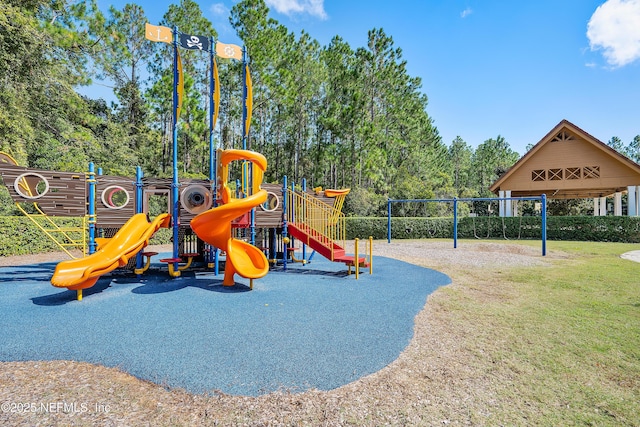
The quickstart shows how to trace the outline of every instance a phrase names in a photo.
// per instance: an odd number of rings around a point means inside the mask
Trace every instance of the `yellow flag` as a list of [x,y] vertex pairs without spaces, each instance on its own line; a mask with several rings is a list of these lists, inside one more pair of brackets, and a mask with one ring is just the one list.
[[221,92],[219,84],[219,78],[218,71],[217,62],[214,55],[212,62],[213,72],[213,82],[214,87],[213,96],[213,115],[211,127],[214,128],[216,124],[219,113],[220,97],[220,92]]
[[178,95],[176,115],[176,123],[180,115],[182,102],[183,98],[184,86],[184,78],[182,66],[181,58],[177,49],[176,48],[177,62],[177,74],[178,78],[177,85],[177,95]]
[[242,59],[242,49],[239,45],[229,44],[222,43],[218,41],[216,44],[216,53],[218,57],[224,58],[235,59],[241,61]]
[[246,78],[247,96],[246,103],[247,113],[245,125],[245,137],[248,136],[251,123],[252,113],[253,96],[252,87],[252,83],[248,65],[246,65],[245,68],[246,74]]
[[173,34],[171,29],[167,27],[152,25],[146,22],[145,27],[145,35],[146,39],[156,42],[172,43],[173,39]]

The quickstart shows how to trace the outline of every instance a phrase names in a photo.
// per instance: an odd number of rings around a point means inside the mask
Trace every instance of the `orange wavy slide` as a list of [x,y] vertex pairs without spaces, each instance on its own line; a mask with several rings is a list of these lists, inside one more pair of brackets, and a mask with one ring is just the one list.
[[86,257],[78,259],[63,261],[58,264],[51,279],[52,285],[56,287],[65,287],[69,289],[78,291],[78,299],[81,299],[81,290],[93,286],[101,276],[119,267],[125,266],[130,258],[134,256],[149,243],[149,240],[160,227],[169,227],[170,214],[159,214],[152,222],[148,221],[146,214],[140,213],[133,216],[125,223],[115,235],[100,246],[96,252]]
[[236,218],[265,202],[267,198],[267,191],[259,188],[262,181],[262,174],[266,169],[267,162],[265,157],[258,153],[245,150],[225,150],[219,152],[219,161],[224,171],[221,176],[226,176],[226,167],[232,160],[250,160],[259,170],[254,169],[254,194],[242,199],[231,198],[231,192],[225,181],[222,188],[222,200],[224,204],[204,212],[193,218],[190,223],[191,227],[200,239],[213,246],[226,252],[227,259],[223,282],[223,286],[231,286],[235,284],[234,277],[236,273],[243,277],[251,279],[257,279],[265,276],[269,270],[268,260],[262,251],[249,243],[231,237],[232,226],[231,222]]

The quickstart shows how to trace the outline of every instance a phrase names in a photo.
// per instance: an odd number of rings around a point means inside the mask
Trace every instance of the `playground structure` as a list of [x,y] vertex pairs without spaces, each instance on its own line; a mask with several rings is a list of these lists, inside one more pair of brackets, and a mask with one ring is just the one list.
[[[281,263],[287,269],[287,260],[309,262],[316,251],[334,261],[357,267],[367,265],[366,258],[345,256],[345,221],[341,209],[348,190],[307,191],[304,181],[301,190],[293,184],[289,187],[285,176],[283,185],[261,183],[268,163],[263,155],[246,149],[251,120],[252,91],[246,50],[234,45],[214,44],[212,39],[187,35],[189,40],[200,39],[202,43],[179,44],[184,48],[201,50],[211,45],[210,142],[209,180],[180,179],[178,175],[177,123],[180,113],[183,79],[177,40],[184,36],[176,29],[147,25],[146,36],[150,41],[172,43],[174,54],[173,121],[173,175],[172,179],[144,178],[141,168],[137,167],[135,182],[126,177],[104,175],[91,163],[86,173],[48,171],[22,167],[8,154],[0,153],[0,174],[18,208],[42,231],[73,259],[70,248],[82,248],[84,258],[64,261],[57,266],[51,281],[54,286],[76,290],[78,300],[82,299],[82,290],[94,285],[99,277],[117,268],[128,268],[141,275],[149,268],[151,257],[158,254],[144,251],[154,233],[161,228],[172,228],[173,257],[162,259],[171,277],[179,277],[182,271],[192,266],[205,265],[217,274],[222,263],[225,271],[223,286],[233,286],[235,273],[252,281],[266,275],[270,266]],[[243,60],[243,149],[215,150],[213,134],[219,107],[220,93],[215,56]],[[236,180],[235,196],[229,185],[229,163],[241,160],[242,179]],[[51,217],[81,217],[82,225],[78,227],[60,227]],[[151,200],[166,199],[167,209],[153,219],[149,219]],[[303,241],[302,258],[295,258],[293,237]],[[306,244],[314,251],[306,258]]]
[[[149,220],[150,199],[156,196],[166,200],[167,211],[172,204],[170,179],[144,178],[138,168],[136,179],[94,173],[92,164],[86,173],[48,171],[18,166],[8,154],[0,153],[0,173],[13,200],[26,216],[72,258],[71,248],[85,248],[84,257],[60,262],[52,278],[52,285],[78,291],[78,299],[82,299],[82,290],[94,285],[99,277],[118,268],[124,268],[141,275],[149,266],[149,258],[157,254],[143,251],[153,234],[161,228],[178,227],[178,252],[171,257],[163,260],[171,277],[178,277],[184,269],[192,267],[214,268],[216,275],[221,266],[224,270],[224,285],[233,286],[235,273],[252,281],[267,274],[269,267],[279,265],[286,269],[287,262],[309,262],[315,251],[333,261],[355,266],[355,258],[344,255],[345,237],[345,221],[341,208],[348,190],[305,191],[292,185],[262,184],[262,176],[268,163],[262,154],[246,150],[217,150],[218,191],[212,190],[212,183],[206,180],[181,180],[178,204],[180,208],[177,222],[168,212]],[[241,191],[232,190],[228,178],[230,162],[239,161],[251,170],[251,187],[239,180]],[[81,217],[83,226],[61,228],[53,217]],[[300,260],[295,257],[294,238],[306,245]],[[364,257],[358,257],[360,266],[368,265]],[[218,255],[224,250],[224,258]]]

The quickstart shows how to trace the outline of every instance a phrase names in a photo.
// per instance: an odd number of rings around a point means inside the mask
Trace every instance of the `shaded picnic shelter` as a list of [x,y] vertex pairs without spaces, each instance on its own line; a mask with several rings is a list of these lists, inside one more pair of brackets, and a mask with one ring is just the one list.
[[[607,201],[612,199],[612,214],[618,216],[623,215],[622,195],[627,192],[626,215],[639,216],[640,186],[640,165],[615,150],[577,126],[567,120],[563,120],[552,129],[504,174],[488,188],[499,197],[532,197],[546,194],[548,199],[579,199],[592,198],[594,203],[594,216],[607,216]],[[500,216],[517,216],[517,204],[509,200],[500,200]]]

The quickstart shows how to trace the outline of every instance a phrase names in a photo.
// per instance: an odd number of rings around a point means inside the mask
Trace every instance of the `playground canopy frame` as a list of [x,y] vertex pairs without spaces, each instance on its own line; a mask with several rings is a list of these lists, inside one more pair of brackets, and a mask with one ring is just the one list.
[[542,222],[541,226],[542,256],[546,256],[547,228],[547,211],[546,204],[547,198],[545,193],[540,196],[528,197],[476,198],[461,198],[439,199],[388,199],[387,206],[388,219],[387,224],[387,237],[388,243],[391,243],[391,204],[401,202],[442,202],[453,203],[454,218],[453,229],[454,249],[457,248],[457,231],[458,221],[457,206],[458,202],[492,201],[505,201],[509,200],[522,201],[541,201],[541,214]]

